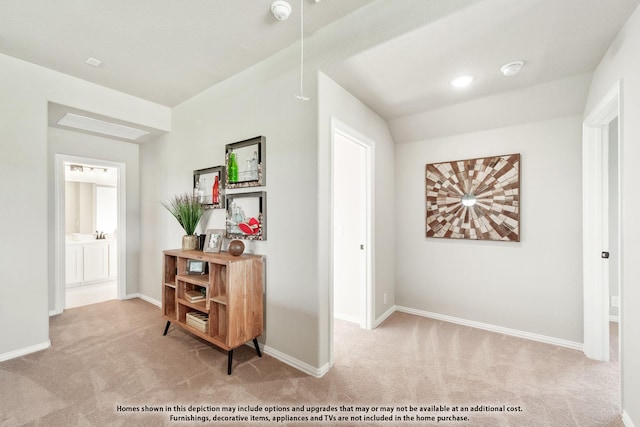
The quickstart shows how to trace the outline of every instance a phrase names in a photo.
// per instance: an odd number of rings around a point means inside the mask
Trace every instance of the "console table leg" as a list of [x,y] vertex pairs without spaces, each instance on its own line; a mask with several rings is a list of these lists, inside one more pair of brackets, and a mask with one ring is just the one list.
[[228,375],[231,375],[232,371],[232,364],[233,350],[229,350],[228,353]]
[[262,357],[262,355],[261,351],[259,347],[259,344],[256,337],[255,339],[254,337],[253,341],[257,354],[260,357]]
[[163,336],[166,336],[167,333],[171,323],[170,321],[167,321],[164,331]]

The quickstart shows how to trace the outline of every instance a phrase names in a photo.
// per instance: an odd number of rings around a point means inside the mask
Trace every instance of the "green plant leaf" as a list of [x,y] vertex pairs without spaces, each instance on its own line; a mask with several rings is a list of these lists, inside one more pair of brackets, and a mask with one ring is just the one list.
[[188,194],[184,194],[180,195],[176,195],[168,201],[161,204],[173,215],[182,227],[187,235],[193,235],[200,220],[204,213],[204,208],[198,199]]

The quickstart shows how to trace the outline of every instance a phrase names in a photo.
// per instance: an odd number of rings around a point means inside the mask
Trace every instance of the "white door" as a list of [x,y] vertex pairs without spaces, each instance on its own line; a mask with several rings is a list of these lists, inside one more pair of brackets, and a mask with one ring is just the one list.
[[334,218],[334,249],[333,253],[334,277],[334,317],[360,324],[364,328],[366,321],[366,299],[367,259],[366,255],[367,221],[367,156],[366,147],[340,133],[334,133],[334,178],[333,182]]

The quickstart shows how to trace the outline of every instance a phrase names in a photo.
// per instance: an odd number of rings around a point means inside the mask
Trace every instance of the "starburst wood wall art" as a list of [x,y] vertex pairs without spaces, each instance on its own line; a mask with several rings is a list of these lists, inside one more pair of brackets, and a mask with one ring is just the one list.
[[481,240],[520,241],[519,215],[520,211],[520,154],[499,156],[430,164],[426,164],[426,237]]

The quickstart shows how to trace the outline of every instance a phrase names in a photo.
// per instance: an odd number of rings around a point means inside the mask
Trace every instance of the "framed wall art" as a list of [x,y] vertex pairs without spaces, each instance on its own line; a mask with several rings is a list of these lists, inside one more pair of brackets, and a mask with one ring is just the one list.
[[426,237],[460,239],[509,241],[520,242],[520,153],[498,156],[429,164],[426,165]]
[[227,195],[226,202],[226,238],[233,239],[256,240],[266,240],[266,192],[252,192],[250,193],[238,193]]
[[263,186],[266,184],[266,177],[265,173],[266,163],[266,149],[265,145],[266,139],[263,135],[250,139],[226,145],[226,178],[225,187],[230,189]]
[[225,197],[225,166],[216,166],[208,168],[193,171],[193,195],[204,207],[209,209],[214,208],[224,209],[225,205],[224,199]]

